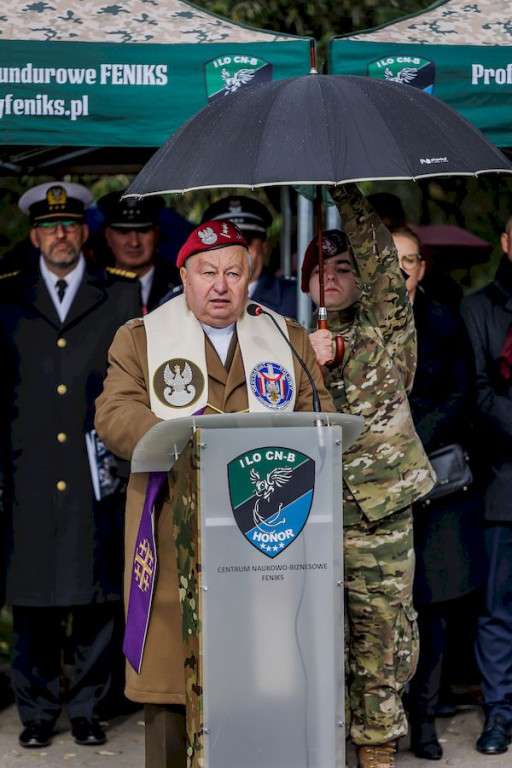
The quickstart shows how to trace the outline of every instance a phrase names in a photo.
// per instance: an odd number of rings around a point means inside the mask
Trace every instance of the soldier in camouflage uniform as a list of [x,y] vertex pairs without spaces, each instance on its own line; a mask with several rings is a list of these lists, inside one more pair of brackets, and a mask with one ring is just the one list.
[[[416,361],[414,318],[392,238],[355,185],[337,188],[332,194],[338,204],[345,233],[334,229],[323,234],[325,302],[329,329],[313,332],[310,337],[321,366],[333,359],[333,336],[342,335],[346,349],[341,364],[324,368],[327,385],[340,412],[364,416],[366,425],[358,441],[344,454],[344,524],[346,664],[346,701],[348,732],[356,746],[360,768],[388,768],[393,765],[397,739],[405,734],[408,727],[400,696],[414,672],[418,653],[418,638],[412,596],[414,562],[411,503],[432,488],[434,476],[412,422],[407,395],[412,385]],[[302,273],[302,288],[319,304],[319,288],[316,240],[306,252]]]

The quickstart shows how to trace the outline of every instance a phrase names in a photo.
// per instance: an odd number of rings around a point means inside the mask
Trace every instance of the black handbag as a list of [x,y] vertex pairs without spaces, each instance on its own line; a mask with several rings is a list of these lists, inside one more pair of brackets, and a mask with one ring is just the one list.
[[467,490],[473,481],[473,477],[466,452],[460,444],[454,443],[442,447],[428,454],[429,460],[437,476],[437,481],[435,485],[426,495],[421,498],[422,502],[428,502],[458,492]]

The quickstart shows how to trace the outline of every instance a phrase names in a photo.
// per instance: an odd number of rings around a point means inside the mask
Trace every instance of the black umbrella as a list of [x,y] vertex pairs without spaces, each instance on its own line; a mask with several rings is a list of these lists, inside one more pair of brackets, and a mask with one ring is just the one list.
[[227,95],[201,110],[173,134],[142,169],[127,191],[129,195],[142,196],[150,194],[178,192],[215,187],[259,187],[273,185],[317,184],[317,212],[321,297],[320,315],[324,313],[323,296],[320,200],[319,185],[332,185],[352,181],[391,179],[412,179],[440,175],[475,175],[486,172],[512,172],[512,163],[473,126],[450,107],[432,96],[405,84],[364,77],[317,74],[314,65],[309,75],[256,85]]
[[227,95],[201,110],[174,133],[146,164],[129,188],[128,193],[140,196],[160,192],[177,192],[214,187],[256,187],[287,184],[310,184],[331,185],[349,181],[415,179],[439,175],[475,175],[486,172],[512,172],[511,162],[471,124],[446,104],[412,86],[366,77],[312,74],[256,85]]

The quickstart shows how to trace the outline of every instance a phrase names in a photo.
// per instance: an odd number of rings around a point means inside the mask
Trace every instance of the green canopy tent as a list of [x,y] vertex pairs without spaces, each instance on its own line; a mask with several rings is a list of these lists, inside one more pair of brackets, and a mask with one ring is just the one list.
[[179,0],[118,0],[110,5],[99,0],[54,0],[10,6],[2,11],[0,33],[0,173],[59,174],[116,170],[135,171],[191,114],[228,93],[255,83],[306,74],[310,66],[310,39],[277,34],[240,25]]
[[328,70],[331,74],[364,75],[403,82],[420,88],[435,95],[467,118],[500,148],[512,148],[512,2],[508,0],[440,0],[421,12],[375,29],[334,38],[330,42],[328,56]]

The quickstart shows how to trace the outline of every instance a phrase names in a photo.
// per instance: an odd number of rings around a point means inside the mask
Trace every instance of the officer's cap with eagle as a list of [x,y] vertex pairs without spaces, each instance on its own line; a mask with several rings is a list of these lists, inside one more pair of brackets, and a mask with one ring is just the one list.
[[56,181],[37,185],[24,193],[20,198],[18,205],[23,212],[29,215],[31,224],[36,225],[40,222],[70,220],[83,222],[85,209],[93,203],[93,195],[85,186],[76,183]]
[[134,197],[122,198],[123,192],[110,192],[99,199],[97,205],[104,216],[104,225],[121,229],[140,229],[158,226],[160,212],[165,206],[165,200],[160,196],[151,196],[138,198]]
[[197,227],[189,236],[179,251],[176,264],[179,269],[190,256],[197,254],[230,246],[239,246],[248,247],[244,236],[238,227],[229,220],[220,221],[207,221]]
[[239,195],[231,195],[218,200],[207,208],[203,216],[203,221],[216,220],[229,220],[236,224],[246,237],[253,238],[265,238],[268,229],[273,221],[273,217],[265,205],[257,199]]

